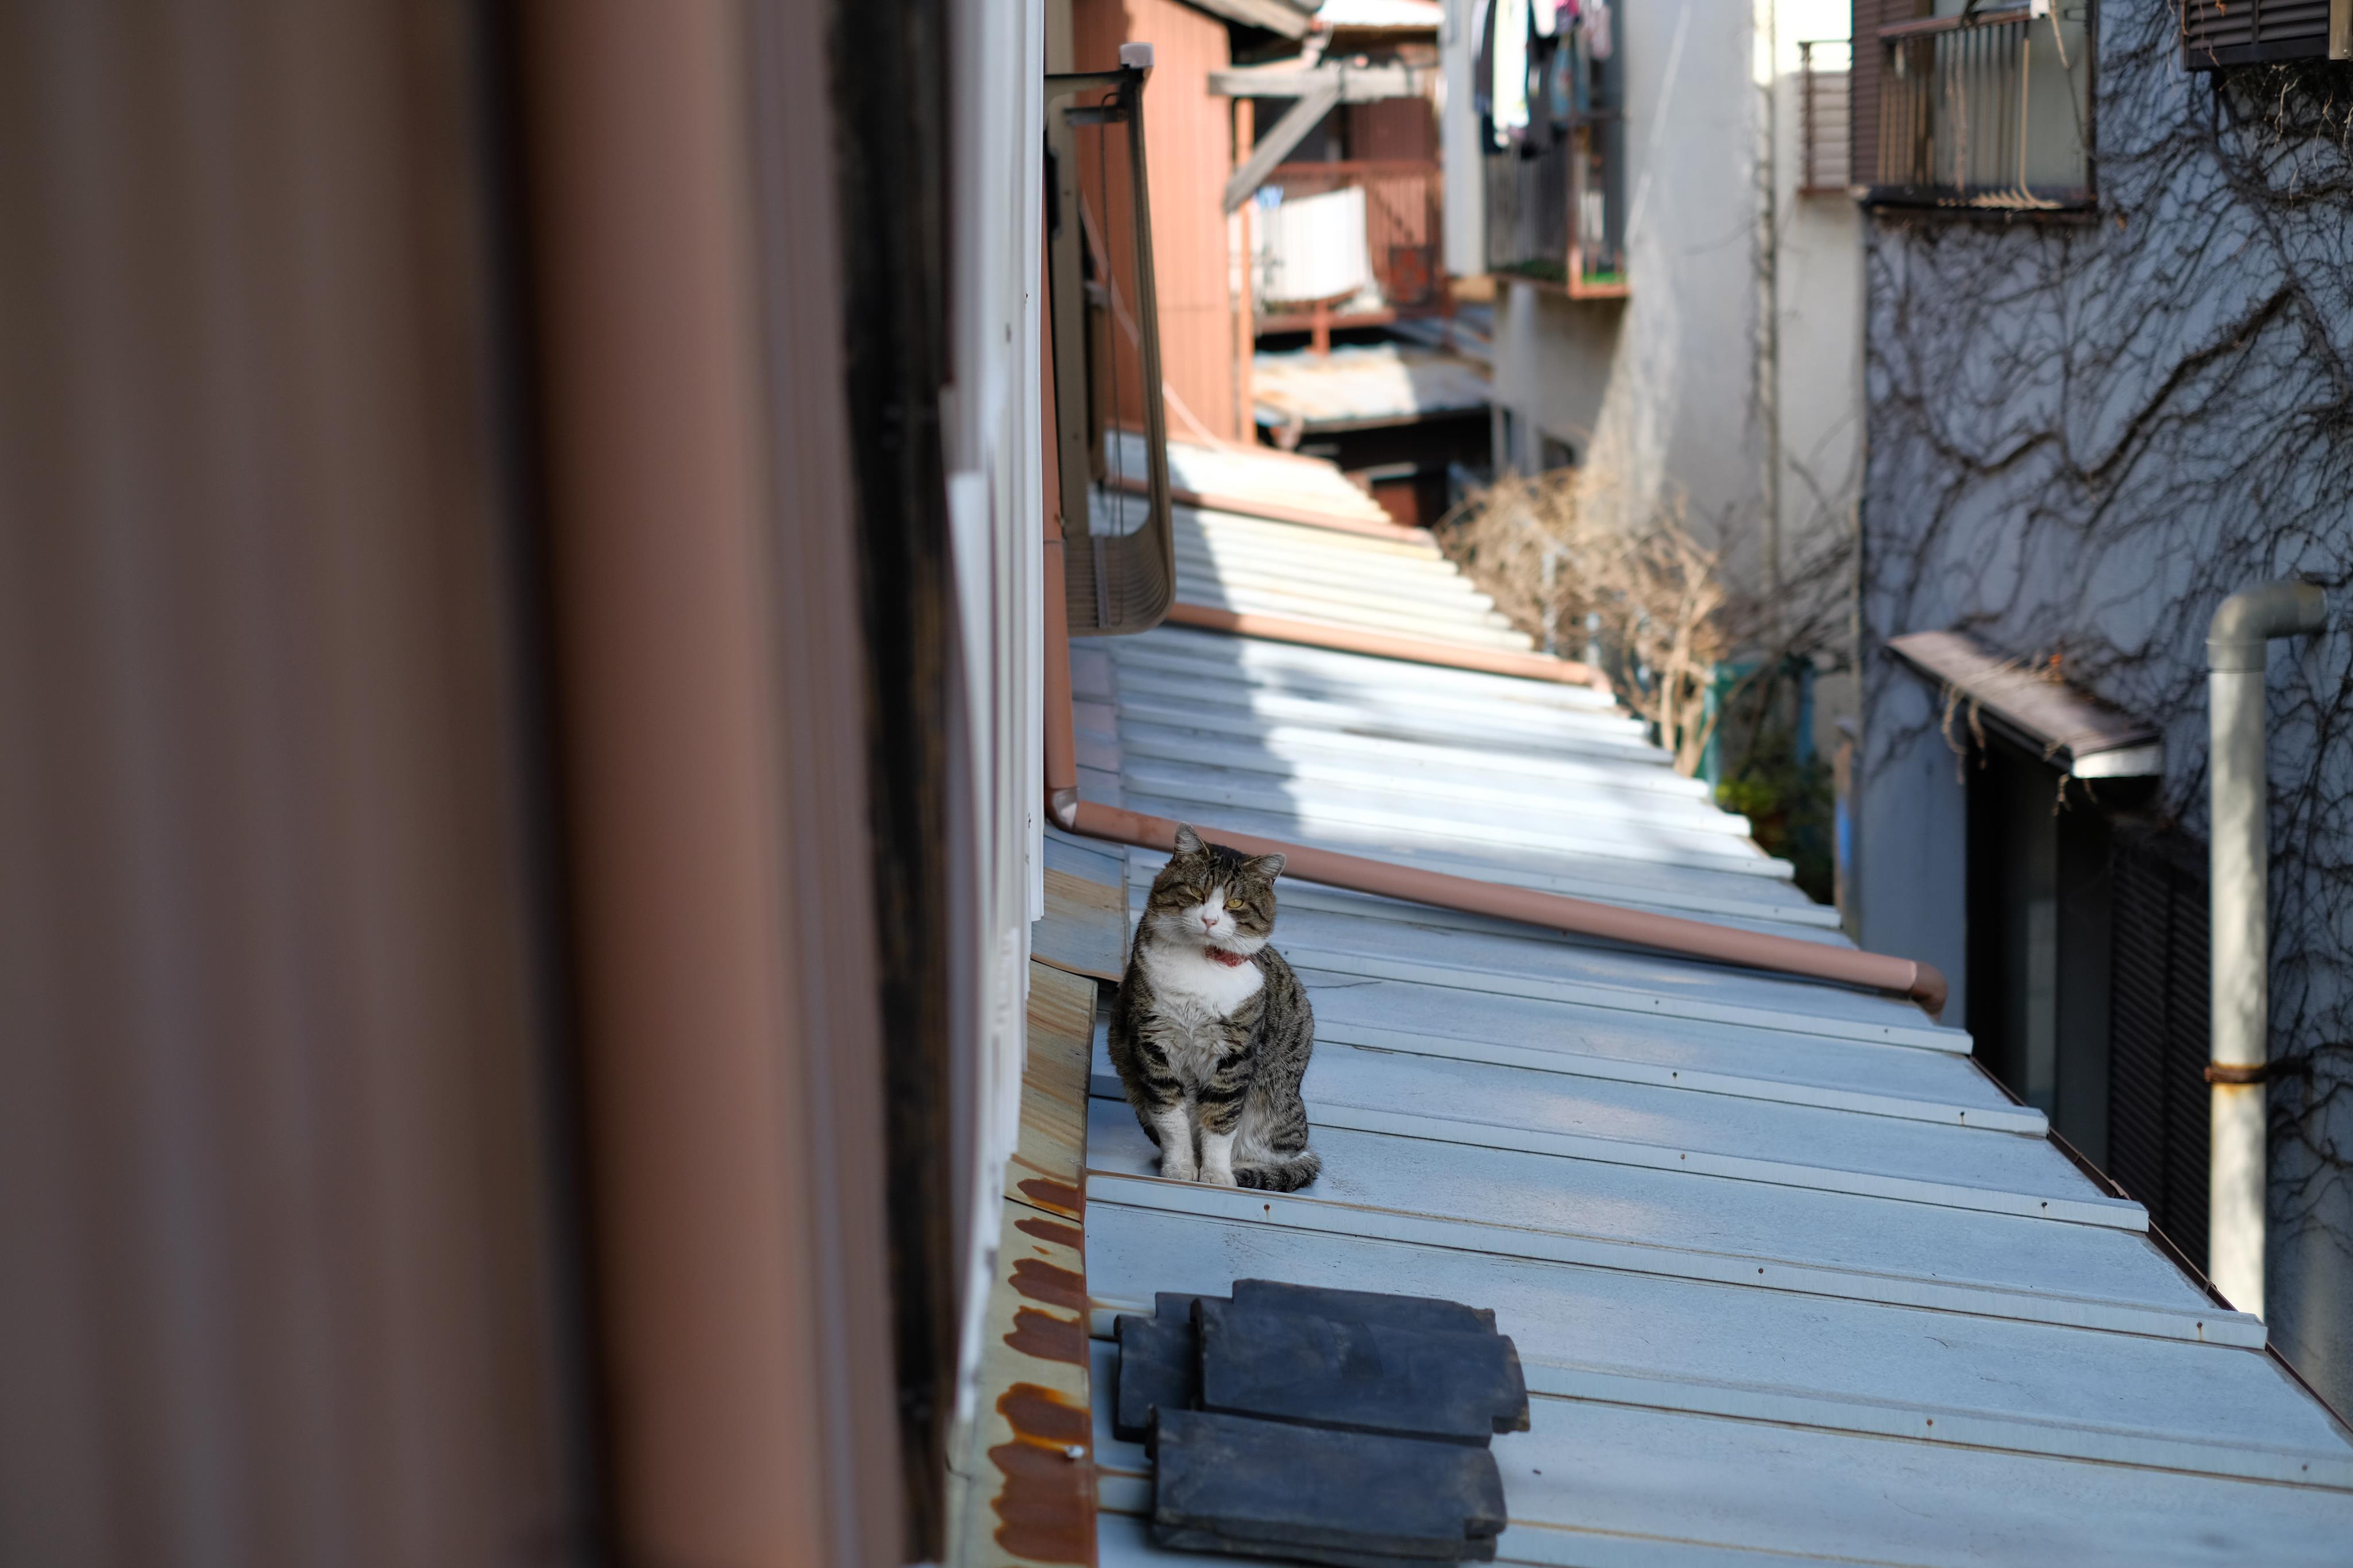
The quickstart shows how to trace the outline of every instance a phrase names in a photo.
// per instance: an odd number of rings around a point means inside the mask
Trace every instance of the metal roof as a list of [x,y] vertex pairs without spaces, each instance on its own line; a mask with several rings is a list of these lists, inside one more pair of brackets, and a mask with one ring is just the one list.
[[2132,716],[2060,678],[2055,666],[2032,666],[2005,655],[1969,632],[1929,631],[1894,637],[1887,646],[1903,660],[1968,703],[1970,726],[1988,721],[2083,778],[2159,775],[2163,770],[2162,735],[2156,724]]
[[[1172,439],[1166,444],[1172,489],[1181,495],[1248,498],[1259,508],[1310,512],[1338,520],[1388,525],[1389,514],[1366,491],[1351,482],[1328,462],[1259,446],[1212,446]],[[1147,470],[1147,455],[1143,437],[1130,429],[1111,431],[1105,465],[1126,476],[1143,476]]]
[[[2353,1437],[2263,1349],[2261,1323],[2219,1305],[2147,1235],[2145,1213],[2084,1174],[1969,1058],[1968,1037],[1882,995],[1667,958],[1286,880],[1274,939],[1308,984],[1319,1032],[1305,1093],[1325,1173],[1303,1193],[1275,1194],[1163,1181],[1097,1039],[1090,1089],[1084,1219],[1103,1565],[1217,1561],[1150,1544],[1148,1461],[1109,1432],[1112,1317],[1166,1290],[1225,1293],[1240,1277],[1433,1295],[1490,1307],[1518,1345],[1535,1402],[1532,1431],[1496,1438],[1513,1523],[1499,1543],[1503,1562],[1615,1564],[1810,1561],[1885,1563],[2343,1563],[2353,1538]],[[1842,943],[1836,923],[1600,695],[1569,688],[1167,628],[1074,650],[1084,794],[1163,815]],[[1196,588],[1488,646],[1493,609],[1431,550],[1229,514],[1196,514],[1179,556]],[[1124,853],[1131,914],[1158,858]]]
[[1335,347],[1321,356],[1310,350],[1258,353],[1253,360],[1251,390],[1258,425],[1272,427],[1295,426],[1310,432],[1344,430],[1484,409],[1492,399],[1485,368],[1469,358],[1423,348],[1386,343]]

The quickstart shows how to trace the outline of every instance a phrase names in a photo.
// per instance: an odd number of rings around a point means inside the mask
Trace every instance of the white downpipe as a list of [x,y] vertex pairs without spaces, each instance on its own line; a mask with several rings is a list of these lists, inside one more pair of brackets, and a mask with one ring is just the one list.
[[2267,789],[2264,668],[2270,639],[2323,630],[2328,607],[2325,593],[2311,584],[2281,580],[2244,590],[2223,601],[2210,626],[2211,1068],[2209,1276],[2234,1307],[2260,1317],[2263,1314],[2267,1173],[2266,1090],[2262,1071],[2268,1060]]

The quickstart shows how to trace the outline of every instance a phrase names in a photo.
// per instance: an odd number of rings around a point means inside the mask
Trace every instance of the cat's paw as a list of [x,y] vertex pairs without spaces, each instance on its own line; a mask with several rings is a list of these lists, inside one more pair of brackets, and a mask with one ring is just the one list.
[[1233,1187],[1239,1185],[1235,1173],[1230,1168],[1209,1167],[1203,1170],[1198,1179],[1202,1184]]
[[1163,1178],[1174,1181],[1191,1182],[1198,1179],[1198,1173],[1192,1162],[1174,1160],[1164,1156],[1160,1165],[1160,1174]]

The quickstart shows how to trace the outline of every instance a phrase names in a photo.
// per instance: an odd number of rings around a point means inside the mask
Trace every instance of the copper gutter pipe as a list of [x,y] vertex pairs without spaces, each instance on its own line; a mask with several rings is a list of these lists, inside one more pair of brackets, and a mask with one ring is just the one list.
[[[1284,854],[1287,875],[1332,887],[1513,921],[1577,935],[1598,937],[1695,958],[1902,994],[1918,1003],[1934,1018],[1940,1015],[1948,994],[1946,979],[1933,964],[1620,907],[1366,858],[1195,824],[1206,837],[1249,854]],[[1060,543],[1050,527],[1046,552],[1046,794],[1050,817],[1067,832],[1173,853],[1175,821],[1082,800],[1078,797],[1074,730],[1068,668],[1069,640],[1061,595]]]
[[1444,642],[1251,613],[1240,613],[1179,601],[1172,605],[1165,619],[1169,624],[1404,661],[1588,688],[1608,693],[1610,689],[1607,678],[1581,663],[1545,655],[1467,647]]

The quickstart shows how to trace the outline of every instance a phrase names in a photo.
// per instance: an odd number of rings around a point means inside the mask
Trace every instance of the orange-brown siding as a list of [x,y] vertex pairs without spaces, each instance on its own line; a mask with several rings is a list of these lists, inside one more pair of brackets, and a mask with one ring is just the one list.
[[[1145,138],[1164,379],[1172,396],[1168,429],[1178,439],[1197,434],[1176,402],[1211,433],[1228,439],[1240,433],[1235,411],[1235,347],[1222,189],[1233,163],[1229,101],[1208,91],[1208,76],[1229,64],[1226,25],[1175,0],[1072,0],[1073,62],[1079,70],[1113,68],[1121,42],[1145,40],[1155,46],[1155,66],[1145,96]],[[1108,242],[1124,300],[1131,311],[1128,184],[1124,149],[1113,146],[1107,193],[1092,152],[1096,132],[1081,131],[1082,200],[1091,213],[1108,198]],[[1113,327],[1122,422],[1138,422],[1141,386],[1134,349]]]

